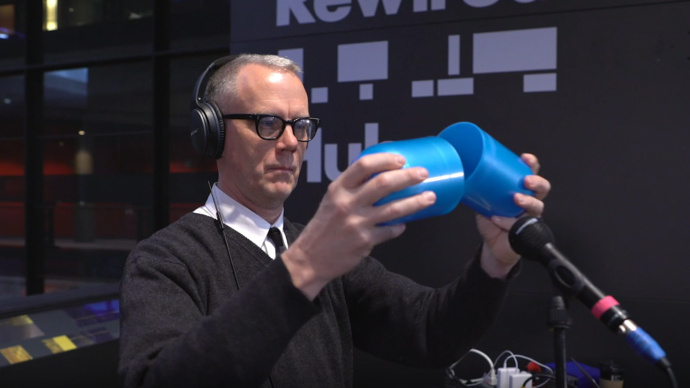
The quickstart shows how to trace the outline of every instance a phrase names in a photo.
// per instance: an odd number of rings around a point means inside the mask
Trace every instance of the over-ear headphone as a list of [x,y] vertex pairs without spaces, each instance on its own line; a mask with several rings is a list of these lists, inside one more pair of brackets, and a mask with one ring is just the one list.
[[198,79],[193,91],[190,120],[191,140],[194,148],[199,154],[217,159],[220,158],[223,152],[225,140],[225,129],[224,122],[220,109],[214,102],[208,101],[203,101],[206,88],[208,82],[211,77],[219,68],[237,58],[237,55],[230,55],[218,59],[211,63]]

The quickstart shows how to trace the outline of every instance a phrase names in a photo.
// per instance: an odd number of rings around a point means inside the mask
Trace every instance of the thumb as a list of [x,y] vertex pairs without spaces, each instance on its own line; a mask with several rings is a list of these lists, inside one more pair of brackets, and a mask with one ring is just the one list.
[[498,227],[505,231],[509,231],[510,229],[514,224],[517,220],[516,218],[512,218],[496,216],[492,216],[491,219],[492,223]]

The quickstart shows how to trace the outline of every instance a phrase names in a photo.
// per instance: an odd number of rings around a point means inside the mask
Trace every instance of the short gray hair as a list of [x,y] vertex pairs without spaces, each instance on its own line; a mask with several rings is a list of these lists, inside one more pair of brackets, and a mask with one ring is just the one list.
[[289,59],[275,55],[257,54],[240,54],[236,58],[222,66],[212,75],[208,82],[204,96],[204,100],[215,103],[220,106],[219,102],[225,96],[237,97],[237,76],[240,70],[245,66],[251,64],[255,64],[267,67],[277,71],[286,72],[291,72],[298,76],[302,74],[302,70],[298,64]]

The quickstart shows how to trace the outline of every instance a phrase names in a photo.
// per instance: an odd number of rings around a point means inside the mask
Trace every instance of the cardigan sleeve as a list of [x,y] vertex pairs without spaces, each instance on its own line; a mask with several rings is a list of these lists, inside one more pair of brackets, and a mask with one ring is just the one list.
[[135,250],[126,265],[121,285],[121,301],[122,305],[119,376],[124,387],[258,387],[266,381],[271,370],[298,329],[319,311],[292,283],[282,260],[276,259],[211,315],[207,316],[200,310],[197,285],[184,264],[171,258],[138,256]]
[[422,286],[405,277],[387,271],[381,263],[372,258],[367,258],[343,279],[352,328],[354,345],[364,351],[384,359],[405,365],[424,368],[437,368],[450,365],[471,349],[481,338],[496,319],[510,280],[519,272],[520,263],[512,269],[506,280],[491,278],[481,269],[478,256],[466,265],[463,272],[454,282],[438,289]]

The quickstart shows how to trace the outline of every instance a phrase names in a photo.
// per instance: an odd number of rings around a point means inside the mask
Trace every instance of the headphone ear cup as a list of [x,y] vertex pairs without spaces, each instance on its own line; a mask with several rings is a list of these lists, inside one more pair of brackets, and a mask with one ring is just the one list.
[[191,139],[194,149],[201,155],[217,159],[221,157],[224,148],[225,138],[225,132],[224,121],[217,105],[210,103],[200,103],[197,108],[193,109],[190,116],[191,132]]
[[212,111],[210,121],[214,127],[216,140],[215,146],[213,150],[213,154],[208,155],[218,160],[222,155],[224,149],[226,132],[224,118],[223,120],[222,114],[219,107],[213,102],[207,102],[206,105],[210,107],[211,111]]
[[219,159],[222,155],[225,144],[225,123],[219,108],[214,102],[203,102],[204,98],[204,92],[207,88],[207,84],[214,73],[222,67],[236,59],[238,55],[230,55],[218,59],[212,62],[198,79],[194,88],[190,107],[191,111],[190,120],[191,140],[195,150],[201,155]]
[[209,140],[210,131],[207,116],[203,109],[200,107],[192,110],[190,116],[190,127],[191,131],[190,135],[193,146],[197,153],[206,157]]

